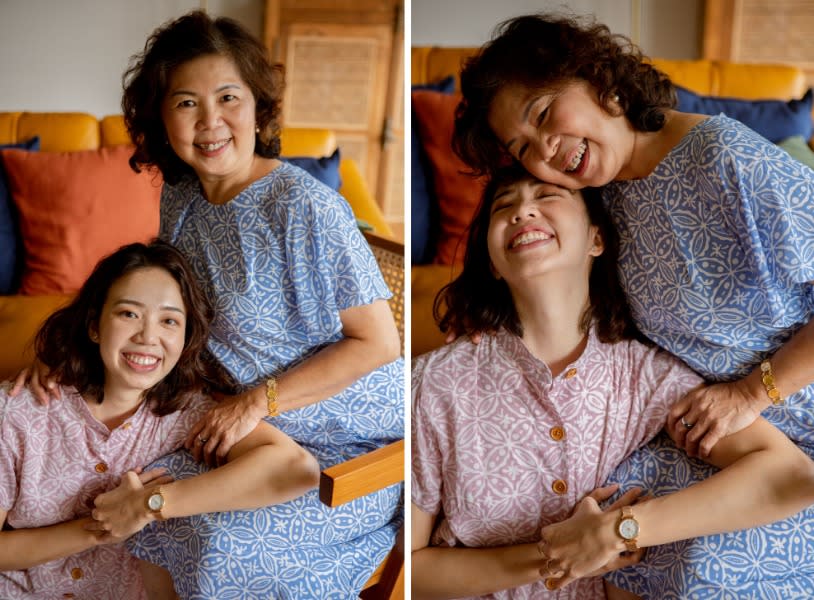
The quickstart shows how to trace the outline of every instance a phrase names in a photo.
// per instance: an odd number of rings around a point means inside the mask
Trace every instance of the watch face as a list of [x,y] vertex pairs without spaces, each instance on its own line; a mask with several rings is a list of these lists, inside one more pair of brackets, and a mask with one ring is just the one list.
[[155,511],[159,511],[163,507],[164,501],[163,496],[158,493],[153,493],[148,499],[148,506],[151,510]]
[[618,530],[621,537],[627,540],[635,539],[639,532],[639,526],[636,520],[632,518],[622,519],[619,525]]

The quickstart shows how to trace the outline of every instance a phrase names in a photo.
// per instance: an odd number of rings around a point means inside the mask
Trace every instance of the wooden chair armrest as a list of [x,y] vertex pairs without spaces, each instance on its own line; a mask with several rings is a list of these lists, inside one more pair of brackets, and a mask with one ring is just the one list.
[[404,439],[325,469],[321,474],[319,490],[320,500],[327,506],[337,506],[404,480]]

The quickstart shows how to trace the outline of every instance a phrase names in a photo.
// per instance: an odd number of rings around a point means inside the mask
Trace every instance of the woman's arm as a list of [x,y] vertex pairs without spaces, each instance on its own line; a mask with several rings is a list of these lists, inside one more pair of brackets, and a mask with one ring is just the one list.
[[[281,412],[298,408],[324,400],[338,393],[369,372],[396,359],[400,353],[400,338],[387,300],[378,300],[366,305],[353,307],[340,312],[344,338],[329,345],[277,378],[278,407]],[[209,464],[220,464],[234,444],[250,431],[267,414],[268,408],[265,383],[242,394],[225,399],[216,406],[190,430],[185,445],[199,460],[204,456]],[[202,448],[197,442],[199,438],[208,440]]]
[[[753,425],[720,441],[711,452],[710,462],[723,469],[704,481],[676,493],[650,500],[633,508],[633,513],[640,526],[637,542],[640,547],[653,546],[683,539],[752,527],[773,522],[791,515],[814,503],[814,463],[782,433],[763,419],[758,419]],[[558,588],[607,562],[608,557],[625,550],[625,544],[616,530],[621,514],[601,513],[595,502],[584,501],[570,519],[543,529],[542,550],[553,559],[554,567],[567,575],[558,581]]]
[[[90,516],[45,527],[5,531],[0,532],[0,571],[8,571],[26,569],[89,549],[99,543],[98,535],[94,532],[86,530],[84,526],[91,522]],[[8,512],[0,511],[0,517],[4,523]]]
[[[428,547],[435,517],[423,511],[413,503],[411,511],[412,557],[412,593],[415,600],[434,599],[447,599],[488,594],[532,583],[543,579],[548,558],[541,553],[538,544],[532,543],[486,548]],[[639,562],[642,556],[641,552],[623,556],[617,553],[609,562],[596,571],[586,574],[592,576]],[[616,514],[619,508],[630,504],[638,499],[641,490],[635,489],[622,495],[607,511]],[[616,492],[618,485],[595,489],[589,496],[597,502],[602,502]]]
[[[252,509],[284,502],[300,496],[316,486],[319,479],[319,467],[314,457],[283,433],[265,423],[261,423],[247,436],[232,448],[228,456],[228,464],[195,477],[160,485],[165,504],[160,513],[165,518],[180,517],[209,512]],[[97,497],[92,515],[95,521],[93,528],[107,532],[117,538],[126,538],[142,528],[157,516],[147,508],[147,499],[158,486],[143,487],[132,471],[123,476],[122,484],[116,489]]]
[[411,514],[412,554],[412,597],[416,600],[445,599],[482,595],[531,583],[542,579],[539,572],[545,562],[534,543],[488,548],[428,547],[433,525],[434,517],[412,504]]
[[[93,522],[90,516],[43,527],[0,531],[0,571],[22,570],[83,551],[102,543],[115,543],[123,540],[110,535],[103,538],[95,531],[87,530]],[[171,480],[164,475],[163,469],[149,471],[134,477],[143,485],[158,484]],[[4,523],[8,512],[0,510],[0,522]]]
[[[771,403],[762,380],[760,364],[746,377],[736,382],[716,384],[691,392],[671,409],[667,423],[672,428],[683,419],[694,426],[676,441],[678,445],[684,447],[689,455],[706,458],[715,444],[723,437],[741,430],[751,424]],[[814,362],[810,358],[814,353],[814,318],[802,328],[770,358],[776,386],[784,399],[814,382]]]

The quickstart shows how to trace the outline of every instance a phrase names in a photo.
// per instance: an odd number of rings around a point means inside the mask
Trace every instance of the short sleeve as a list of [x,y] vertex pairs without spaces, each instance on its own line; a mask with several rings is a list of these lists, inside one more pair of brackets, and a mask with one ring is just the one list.
[[[628,390],[619,394],[620,405],[626,407],[627,414],[616,415],[627,421],[626,434],[626,455],[648,442],[664,427],[670,408],[688,392],[703,383],[703,379],[685,364],[667,352],[657,347],[648,347],[638,342],[624,342],[617,345],[627,356],[617,361],[619,365],[627,365],[619,370],[629,381]],[[626,403],[622,400],[626,397],[631,400]]]
[[412,382],[412,408],[411,431],[412,438],[411,455],[411,501],[423,511],[429,514],[438,514],[441,509],[442,454],[435,426],[438,421],[438,417],[433,418],[431,411],[433,393],[425,378],[426,364],[426,357],[421,357],[413,362],[411,374]]
[[11,401],[8,396],[8,387],[0,387],[0,509],[9,512],[15,504],[19,492],[18,485],[18,469],[17,462],[19,455],[18,443],[19,439],[6,416]]
[[185,408],[161,418],[160,431],[162,441],[159,451],[161,456],[182,448],[184,441],[190,430],[216,403],[210,396],[199,395],[191,400]]
[[738,126],[739,137],[734,137],[724,150],[728,160],[721,163],[726,171],[721,175],[736,178],[735,198],[721,198],[723,202],[737,211],[732,217],[736,234],[746,254],[754,257],[754,271],[786,287],[814,281],[814,170],[792,158],[789,154],[747,129]]
[[382,276],[377,263],[367,242],[361,233],[348,203],[334,191],[312,178],[304,175],[288,189],[286,202],[288,206],[286,237],[286,250],[293,279],[297,281],[310,281],[312,295],[321,300],[333,302],[338,310],[369,304],[375,300],[389,298],[391,294]]

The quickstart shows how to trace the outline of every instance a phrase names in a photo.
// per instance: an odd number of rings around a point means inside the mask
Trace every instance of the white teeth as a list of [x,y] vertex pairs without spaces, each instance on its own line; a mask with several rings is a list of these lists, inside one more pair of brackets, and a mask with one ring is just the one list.
[[158,358],[154,357],[141,356],[129,354],[124,354],[125,358],[129,361],[142,366],[148,366],[156,364],[159,360]]
[[230,140],[228,139],[223,141],[207,144],[196,144],[197,146],[206,151],[211,152],[216,150],[226,145]]
[[552,236],[539,231],[531,231],[522,234],[513,239],[510,247],[514,248],[518,246],[532,243],[537,241],[550,239]]
[[587,149],[587,145],[585,141],[582,141],[579,146],[577,152],[570,163],[566,169],[566,171],[573,171],[578,167],[586,149]]

